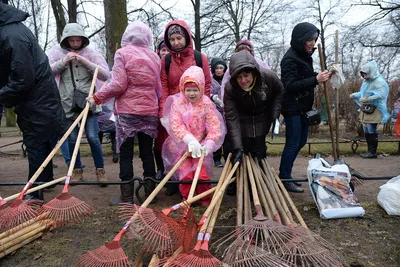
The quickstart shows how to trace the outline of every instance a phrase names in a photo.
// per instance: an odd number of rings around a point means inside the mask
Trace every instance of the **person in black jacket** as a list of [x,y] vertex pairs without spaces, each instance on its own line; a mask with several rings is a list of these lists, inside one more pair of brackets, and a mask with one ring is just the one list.
[[[314,98],[314,88],[320,83],[327,81],[331,75],[327,70],[319,73],[314,72],[313,65],[312,55],[315,50],[314,46],[319,34],[319,30],[312,24],[305,22],[296,25],[293,30],[290,44],[291,46],[284,56],[281,62],[281,79],[285,88],[281,112],[285,118],[286,128],[286,143],[281,157],[280,170],[280,179],[292,179],[292,170],[293,164],[301,148],[306,144],[307,140],[309,127],[303,118],[302,114],[312,109]],[[300,183],[286,182],[285,186],[288,191],[301,193],[305,190],[299,187]]]
[[[30,15],[13,7],[0,3],[0,104],[8,108],[15,107],[18,125],[23,134],[23,141],[28,152],[29,172],[29,178],[33,175],[53,149],[60,135],[62,135],[65,129],[64,125],[65,115],[61,105],[60,96],[47,57],[31,32],[22,22]],[[46,182],[53,179],[53,165],[51,160],[38,178],[36,182]],[[25,197],[35,199],[43,199],[43,195],[40,190]]]

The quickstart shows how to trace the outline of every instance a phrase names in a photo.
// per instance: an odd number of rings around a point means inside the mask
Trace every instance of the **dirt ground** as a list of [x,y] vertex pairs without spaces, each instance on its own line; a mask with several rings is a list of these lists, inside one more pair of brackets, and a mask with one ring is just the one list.
[[[320,235],[339,248],[344,256],[347,266],[400,266],[400,218],[387,215],[385,211],[378,205],[376,199],[380,185],[385,184],[385,180],[378,181],[366,181],[356,189],[356,194],[366,212],[364,217],[358,218],[331,220],[321,220],[307,185],[303,185],[305,193],[291,195],[310,229]],[[71,194],[96,208],[94,214],[79,225],[73,225],[47,233],[42,239],[33,242],[0,260],[0,267],[38,266],[42,267],[73,266],[78,258],[83,254],[110,242],[123,226],[123,222],[118,219],[116,207],[109,206],[108,202],[110,198],[119,195],[119,186],[113,185],[103,188],[92,185],[82,185],[69,188]],[[378,176],[388,176],[392,177],[400,174],[400,156],[384,156],[380,155],[377,159],[363,159],[357,156],[345,157],[346,163],[364,175],[369,177]],[[0,154],[0,182],[25,182],[27,177],[28,169],[27,159],[19,155],[10,156]],[[220,218],[216,221],[218,226],[228,226],[235,224],[235,213],[234,209],[235,197],[225,196]],[[141,241],[135,239],[131,240],[124,238],[121,245],[132,263],[139,251]],[[165,196],[163,189],[158,198],[158,203],[150,206],[154,209],[168,207],[181,201],[180,197],[176,195],[169,197]],[[293,176],[297,178],[305,178],[309,157],[299,156],[295,163]],[[111,156],[105,156],[106,177],[112,181],[118,181],[119,164],[112,163]],[[95,181],[95,174],[92,158],[85,157],[81,160],[86,166],[84,170],[84,180]],[[67,172],[67,168],[61,157],[56,157],[54,161],[58,166],[54,171],[56,177],[64,176]],[[20,186],[0,186],[0,194],[3,198],[18,192],[24,187]],[[62,185],[53,189],[45,191],[45,201],[49,201],[61,193]],[[142,172],[140,159],[134,158],[135,175],[141,176]],[[272,157],[268,159],[274,169],[279,169],[280,157]],[[8,138],[2,137],[0,141],[0,146],[21,139],[20,137]],[[225,227],[215,230],[215,241],[229,230]],[[0,151],[15,151],[20,152],[20,145],[16,144]],[[201,215],[205,208],[195,207],[196,215]],[[214,178],[219,176],[221,169],[215,168]]]

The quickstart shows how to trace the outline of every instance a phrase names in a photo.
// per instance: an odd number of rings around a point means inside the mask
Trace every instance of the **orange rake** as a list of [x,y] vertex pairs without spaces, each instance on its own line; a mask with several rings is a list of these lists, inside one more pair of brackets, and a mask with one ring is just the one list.
[[201,228],[198,234],[197,241],[195,247],[189,252],[180,254],[175,260],[171,262],[166,264],[166,266],[187,266],[216,267],[221,265],[221,262],[210,253],[208,247],[209,243],[214,227],[217,217],[220,206],[222,202],[224,192],[231,179],[231,178],[236,171],[239,165],[239,162],[237,162],[232,169],[228,175],[224,180],[218,191],[214,196],[210,204],[202,217],[200,222]]
[[[8,204],[3,203],[4,209],[0,209],[0,229],[7,230],[16,226],[37,216],[38,214],[35,209],[39,207],[42,203],[42,201],[36,200],[23,200],[24,195],[29,192],[33,192],[40,189],[35,188],[30,189],[33,184],[43,171],[48,164],[52,159],[62,144],[64,142],[83,116],[83,111],[73,123],[56,145],[38,169],[30,179],[27,183],[23,189],[18,195],[17,199],[13,202],[11,204],[7,203]],[[3,200],[11,200],[9,197]]]
[[[171,247],[173,250],[177,249],[176,245],[183,246],[183,251],[188,251],[192,240],[196,233],[198,228],[190,204],[210,194],[216,190],[222,182],[229,164],[226,164],[220,178],[219,182],[217,186],[195,197],[194,194],[201,168],[202,158],[201,158],[197,167],[189,194],[187,200],[164,210],[160,211],[149,209],[142,209],[142,211],[138,213],[140,218],[137,223],[137,227],[133,229],[141,235],[145,241],[143,249],[144,252],[149,252],[158,254],[162,257],[167,257],[171,256]],[[138,208],[135,205],[123,203],[119,208],[120,218],[125,219],[133,215],[132,207],[136,208],[134,212],[138,212]],[[174,214],[174,218],[168,217],[173,211],[179,211],[178,215]],[[183,210],[179,208],[184,208]]]
[[[170,217],[164,215],[162,211],[157,211],[147,208],[140,211],[140,207],[134,205],[135,209],[139,216],[139,220],[137,220],[135,229],[131,228],[131,231],[137,232],[144,240],[144,244],[142,248],[142,253],[153,253],[163,258],[171,255],[173,251],[183,244],[189,235],[192,239],[197,229],[197,225],[193,211],[190,207],[190,202],[185,201],[185,207],[176,218],[180,218],[176,220]],[[197,165],[197,166],[188,197],[188,201],[193,198],[204,159],[205,155],[203,151]]]
[[[73,196],[69,192],[69,188],[70,180],[72,175],[80,145],[81,138],[82,138],[90,106],[87,102],[83,112],[83,116],[72,156],[67,175],[67,178],[61,194],[46,204],[43,205],[38,211],[38,213],[48,213],[50,218],[55,221],[56,227],[63,227],[69,224],[79,223],[93,212],[93,208],[85,202]],[[89,97],[92,96],[94,89],[98,73],[98,67],[96,67],[89,92]]]
[[120,245],[121,240],[123,236],[126,232],[130,225],[134,223],[139,218],[139,214],[142,209],[146,208],[161,190],[163,187],[188,156],[190,152],[186,152],[170,171],[163,179],[144,202],[138,212],[135,212],[131,217],[126,223],[122,229],[113,240],[113,241],[107,244],[92,251],[90,251],[83,255],[79,258],[75,265],[77,267],[96,267],[100,266],[105,267],[129,267],[130,265],[127,259],[127,257]]

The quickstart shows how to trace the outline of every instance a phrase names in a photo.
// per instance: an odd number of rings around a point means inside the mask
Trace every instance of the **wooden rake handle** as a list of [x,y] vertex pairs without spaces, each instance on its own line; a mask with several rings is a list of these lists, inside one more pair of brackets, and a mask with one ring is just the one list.
[[256,212],[256,217],[253,218],[256,220],[265,220],[266,218],[262,210],[259,198],[255,181],[253,171],[253,169],[250,162],[249,157],[245,155],[245,159],[247,166],[252,193],[253,197],[253,200]]
[[200,159],[199,159],[197,167],[195,173],[190,190],[188,197],[188,199],[189,199],[193,198],[197,184],[200,173],[203,163],[205,155],[204,151],[202,151]]
[[[65,180],[66,178],[66,176],[62,176],[64,177],[61,177],[52,181],[40,185],[30,189],[26,192],[27,194],[38,191],[39,190],[45,188],[54,184],[56,184]],[[20,194],[21,193],[17,193],[17,194],[12,195],[4,199],[5,201],[9,201],[17,198]]]
[[269,206],[272,201],[268,191],[266,187],[262,182],[263,182],[261,175],[260,167],[252,157],[249,157],[252,167],[253,165],[253,170],[255,178],[255,183],[256,181],[258,191],[266,214],[269,219],[274,220],[271,210]]
[[[84,130],[85,130],[85,126],[90,106],[88,102],[87,102],[83,111],[83,115],[80,127],[76,141],[73,153],[71,157],[71,159],[69,167],[67,174],[67,182],[64,188],[67,188],[69,183],[69,177],[71,177],[74,169],[77,155],[79,150],[81,138],[82,138]],[[88,97],[92,97],[98,74],[98,68],[97,66],[94,72],[92,82],[89,91]]]
[[243,182],[244,170],[242,166],[239,171],[239,176],[238,173],[236,174],[237,184],[237,216],[236,225],[239,226],[243,224]]
[[236,171],[240,163],[238,162],[236,162],[232,169],[230,171],[226,178],[224,179],[223,183],[216,193],[214,195],[210,204],[200,220],[199,225],[200,225],[203,227],[200,229],[205,231],[204,226],[204,224],[207,220],[218,201],[223,195],[227,186],[229,183],[231,179],[231,178]]
[[300,223],[304,228],[308,229],[308,228],[302,217],[294,203],[287,191],[282,182],[279,178],[276,172],[272,167],[271,169],[271,173],[272,171],[273,175],[285,197],[289,203],[296,217]]

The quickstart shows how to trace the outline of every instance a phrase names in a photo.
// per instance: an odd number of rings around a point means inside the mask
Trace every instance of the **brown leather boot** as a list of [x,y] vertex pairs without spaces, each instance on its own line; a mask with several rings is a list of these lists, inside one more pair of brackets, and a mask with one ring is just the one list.
[[72,174],[71,181],[74,182],[79,182],[83,180],[83,169],[81,168],[77,168],[75,169],[74,169]]
[[[98,168],[97,170],[96,168],[96,173],[97,181],[100,182],[105,182],[109,181],[105,178],[104,173],[105,175],[105,170],[102,168]],[[102,184],[99,186],[104,187],[108,186],[106,185],[108,184]]]

